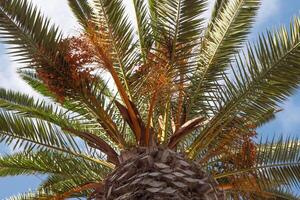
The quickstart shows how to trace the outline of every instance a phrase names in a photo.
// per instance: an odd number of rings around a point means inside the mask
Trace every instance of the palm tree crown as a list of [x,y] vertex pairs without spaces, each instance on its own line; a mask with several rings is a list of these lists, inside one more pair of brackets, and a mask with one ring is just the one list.
[[117,171],[137,149],[163,148],[180,153],[187,161],[196,163],[210,177],[216,180],[218,189],[224,191],[228,199],[299,199],[292,191],[300,187],[300,148],[298,139],[255,140],[257,128],[274,118],[279,109],[278,104],[290,96],[300,83],[300,18],[294,18],[289,28],[282,27],[275,31],[270,31],[260,35],[255,43],[245,42],[260,5],[261,0],[216,0],[210,19],[206,22],[203,14],[207,9],[208,0],[133,0],[135,21],[129,21],[122,0],[69,0],[69,5],[81,26],[81,32],[78,36],[65,38],[59,28],[51,23],[38,9],[26,0],[0,0],[0,32],[3,42],[9,45],[9,53],[25,66],[17,70],[21,77],[36,91],[48,99],[40,100],[18,92],[0,89],[0,141],[17,149],[22,148],[22,152],[0,157],[0,176],[44,174],[48,177],[35,192],[14,197],[10,200],[31,199],[63,199],[73,197],[92,197],[100,191],[106,179],[113,171]]

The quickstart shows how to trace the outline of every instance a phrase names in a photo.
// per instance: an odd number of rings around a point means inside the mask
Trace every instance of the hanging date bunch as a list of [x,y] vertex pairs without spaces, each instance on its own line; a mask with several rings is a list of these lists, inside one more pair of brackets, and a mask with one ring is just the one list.
[[256,164],[257,154],[257,147],[255,142],[254,139],[257,134],[252,124],[247,124],[249,125],[246,125],[248,130],[246,132],[242,137],[240,143],[239,151],[237,154],[235,159],[236,165],[244,168],[248,167],[252,167]]
[[255,165],[256,164],[257,154],[257,147],[255,142],[254,139],[257,135],[257,134],[256,130],[255,132],[256,126],[250,123],[250,124],[247,125],[248,131],[246,135],[244,136],[241,151],[243,163],[246,166],[251,167]]
[[93,49],[85,38],[82,34],[81,36],[68,38],[63,40],[60,44],[61,51],[63,52],[64,57],[62,58],[65,64],[63,65],[59,64],[54,67],[49,67],[46,65],[41,65],[37,70],[37,74],[39,78],[43,81],[51,92],[55,93],[58,99],[62,102],[66,97],[70,97],[75,94],[69,91],[80,91],[84,90],[84,87],[88,87],[94,78],[92,74],[93,69],[92,65],[95,61]]
[[165,99],[167,97],[172,94],[172,90],[174,90],[174,85],[170,68],[170,65],[167,60],[167,54],[166,50],[162,49],[158,52],[150,52],[147,56],[147,63],[137,67],[135,72],[134,72],[132,85],[140,85],[141,94],[146,97],[149,96],[153,99],[153,96],[157,100],[161,101],[156,103],[162,103]]
[[257,158],[257,146],[255,142],[255,137],[257,136],[257,132],[255,130],[255,126],[250,123],[245,123],[243,130],[239,129],[234,126],[225,131],[224,137],[228,137],[230,138],[235,137],[236,139],[234,142],[231,140],[225,138],[223,139],[224,143],[223,142],[221,147],[212,152],[209,156],[216,155],[224,154],[225,155],[222,160],[224,164],[222,168],[226,171],[229,170],[233,170],[246,168],[255,166]]

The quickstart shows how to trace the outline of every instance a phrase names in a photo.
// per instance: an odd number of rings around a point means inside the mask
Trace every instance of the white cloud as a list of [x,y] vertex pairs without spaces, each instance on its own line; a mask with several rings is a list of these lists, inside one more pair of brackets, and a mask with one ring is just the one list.
[[18,65],[8,59],[9,55],[5,54],[0,56],[1,63],[0,66],[0,87],[12,90],[19,91],[29,94],[35,94],[33,90],[23,81],[21,79],[16,72],[17,67]]
[[74,16],[73,16],[71,11],[69,7],[68,6],[67,0],[30,0],[33,4],[37,6],[45,15],[46,16],[50,18],[53,22],[61,27],[66,35],[72,34],[75,32],[79,31],[79,27]]

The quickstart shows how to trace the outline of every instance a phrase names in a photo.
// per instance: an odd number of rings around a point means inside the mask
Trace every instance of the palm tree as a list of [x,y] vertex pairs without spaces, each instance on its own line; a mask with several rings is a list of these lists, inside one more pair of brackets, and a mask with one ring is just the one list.
[[10,200],[31,199],[52,199],[81,198],[116,200],[137,199],[299,199],[294,191],[300,188],[300,144],[298,138],[257,139],[256,129],[274,118],[279,109],[278,104],[292,94],[300,83],[300,18],[294,18],[289,28],[285,27],[260,35],[256,43],[245,43],[260,4],[260,0],[216,0],[209,23],[203,17],[208,1],[202,0],[133,0],[136,21],[129,21],[121,0],[69,0],[69,5],[81,26],[81,33],[75,37],[64,38],[59,28],[51,23],[39,10],[26,0],[0,0],[0,24],[2,41],[9,45],[9,53],[25,66],[17,70],[20,77],[45,98],[40,100],[22,93],[0,89],[0,141],[15,148],[19,152],[0,157],[0,176],[43,174],[48,176],[35,191],[14,197]]

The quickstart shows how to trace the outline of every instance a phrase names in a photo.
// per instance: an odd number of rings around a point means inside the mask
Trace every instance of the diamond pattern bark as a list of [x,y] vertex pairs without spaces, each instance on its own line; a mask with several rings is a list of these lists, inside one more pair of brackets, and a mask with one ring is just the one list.
[[93,199],[98,200],[221,200],[225,199],[224,193],[216,188],[217,184],[215,180],[214,180],[203,172],[197,163],[187,161],[183,156],[171,150],[160,147],[151,149],[143,148],[135,149],[136,153],[130,158],[127,153],[126,156],[127,160],[122,163],[106,180],[104,186],[103,191],[98,193],[93,196]]

